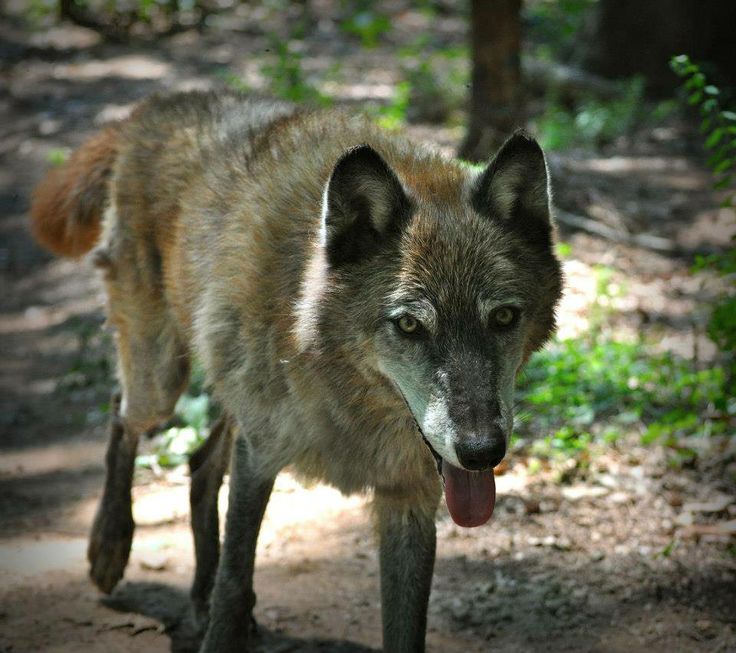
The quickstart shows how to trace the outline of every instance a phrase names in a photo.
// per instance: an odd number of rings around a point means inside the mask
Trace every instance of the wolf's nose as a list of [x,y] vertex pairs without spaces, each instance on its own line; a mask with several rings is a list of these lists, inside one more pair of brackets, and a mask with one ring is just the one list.
[[506,452],[506,448],[505,437],[499,433],[496,437],[488,438],[467,438],[455,445],[456,452],[459,461],[464,468],[474,471],[480,471],[494,467],[499,464],[504,457]]

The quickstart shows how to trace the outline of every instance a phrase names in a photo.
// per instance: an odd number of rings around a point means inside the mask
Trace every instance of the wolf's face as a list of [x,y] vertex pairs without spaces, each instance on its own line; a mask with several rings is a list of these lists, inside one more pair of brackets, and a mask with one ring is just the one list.
[[546,299],[538,275],[547,271],[529,267],[529,253],[498,229],[490,228],[468,212],[446,218],[419,213],[405,235],[401,270],[385,304],[384,319],[374,335],[380,370],[396,384],[431,447],[443,460],[470,471],[484,471],[496,466],[504,458],[513,423],[513,394],[515,378],[530,352],[539,347],[539,309]]
[[462,525],[476,525],[489,519],[495,493],[491,469],[504,458],[513,423],[513,396],[515,377],[532,352],[540,347],[554,329],[554,309],[561,292],[561,270],[553,251],[547,172],[543,154],[537,143],[520,133],[509,140],[483,173],[468,176],[452,196],[443,198],[407,189],[379,154],[366,145],[351,151],[337,164],[325,194],[324,240],[328,265],[343,270],[340,302],[357,338],[370,341],[374,365],[400,392],[445,476],[448,505],[455,520]]

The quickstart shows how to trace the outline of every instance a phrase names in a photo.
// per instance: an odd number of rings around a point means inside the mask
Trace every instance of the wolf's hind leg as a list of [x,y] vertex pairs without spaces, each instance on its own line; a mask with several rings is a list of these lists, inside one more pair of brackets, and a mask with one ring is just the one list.
[[223,414],[214,424],[206,441],[192,455],[189,462],[191,478],[190,494],[191,524],[193,534],[196,564],[194,581],[190,592],[195,620],[200,627],[204,627],[208,621],[209,602],[220,553],[219,528],[218,497],[224,474],[229,464],[232,441],[232,431],[229,419]]
[[161,424],[172,415],[177,400],[185,388],[189,375],[189,358],[175,327],[161,303],[146,295],[142,297],[131,291],[122,299],[124,289],[109,282],[110,320],[117,326],[118,371],[122,387],[122,397],[114,398],[106,463],[106,479],[103,493],[92,528],[88,550],[91,578],[102,591],[110,593],[122,576],[128,560],[134,530],[131,489],[139,435]]
[[131,488],[138,438],[138,434],[126,428],[120,417],[120,395],[116,392],[112,398],[109,442],[105,460],[107,473],[103,495],[94,520],[87,551],[87,556],[90,563],[90,576],[100,590],[109,594],[121,578],[128,560],[134,529]]
[[253,591],[253,572],[257,537],[276,475],[266,474],[259,468],[249,444],[240,436],[236,436],[232,449],[232,457],[229,502],[224,542],[212,596],[210,619],[201,651],[205,653],[235,653],[249,650],[252,611],[255,604],[255,595]]

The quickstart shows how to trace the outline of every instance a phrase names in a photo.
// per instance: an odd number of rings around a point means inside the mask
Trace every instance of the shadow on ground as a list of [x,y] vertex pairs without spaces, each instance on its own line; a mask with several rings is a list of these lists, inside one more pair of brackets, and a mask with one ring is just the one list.
[[[162,623],[171,640],[171,653],[196,653],[200,644],[201,636],[191,617],[189,610],[189,598],[185,592],[162,583],[146,582],[129,582],[120,587],[112,596],[103,599],[104,605],[120,612],[131,612],[149,617]],[[374,649],[347,641],[295,638],[270,631],[259,625],[257,631],[255,653],[379,653]]]

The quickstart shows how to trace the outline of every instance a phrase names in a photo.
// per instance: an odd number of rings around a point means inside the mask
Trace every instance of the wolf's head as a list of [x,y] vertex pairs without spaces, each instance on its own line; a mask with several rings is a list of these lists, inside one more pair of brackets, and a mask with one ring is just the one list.
[[321,296],[318,322],[323,346],[351,346],[370,352],[366,364],[383,373],[401,395],[440,465],[445,479],[448,507],[458,524],[470,526],[486,522],[492,512],[495,493],[492,468],[504,458],[513,423],[513,394],[515,378],[532,352],[540,347],[554,330],[554,311],[561,293],[561,270],[554,253],[548,175],[543,153],[537,142],[520,132],[510,138],[486,168],[479,172],[434,160],[444,170],[426,172],[442,182],[433,183],[422,176],[427,163],[396,157],[395,171],[376,150],[367,145],[353,148],[338,161],[324,192],[321,243],[325,276],[330,277],[329,290]]

